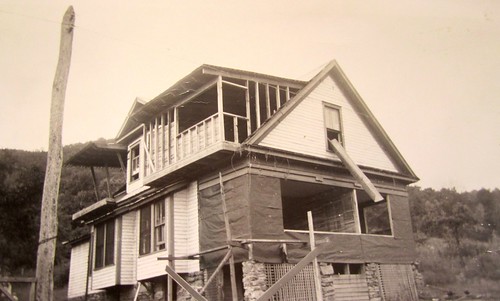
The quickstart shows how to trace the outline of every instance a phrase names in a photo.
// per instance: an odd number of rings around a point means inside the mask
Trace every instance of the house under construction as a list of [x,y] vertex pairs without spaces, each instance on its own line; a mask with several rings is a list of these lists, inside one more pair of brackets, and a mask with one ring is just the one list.
[[102,145],[91,143],[70,159],[67,164],[90,167],[121,168],[126,179],[126,187],[101,197],[96,189],[97,202],[73,215],[73,222],[89,225],[90,235],[72,241],[70,275],[68,296],[70,300],[417,300],[414,269],[415,251],[406,186],[419,180],[336,62],[332,61],[308,82],[209,65],[201,66],[149,102],[137,99],[133,104],[113,144]]

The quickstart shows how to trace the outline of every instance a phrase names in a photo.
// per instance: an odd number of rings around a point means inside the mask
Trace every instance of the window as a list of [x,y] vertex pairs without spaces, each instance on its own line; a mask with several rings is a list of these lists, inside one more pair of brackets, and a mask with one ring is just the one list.
[[139,255],[149,254],[151,251],[151,206],[148,205],[140,210],[140,227],[139,250]]
[[328,141],[335,139],[340,143],[343,143],[341,127],[341,122],[340,109],[332,106],[324,105],[324,119],[326,134],[327,142],[326,140],[328,150],[333,151],[333,149]]
[[155,238],[155,250],[161,250],[165,249],[165,202],[166,201],[162,200],[157,202],[154,205],[154,211],[155,221],[154,219],[155,224],[154,228]]
[[286,181],[282,180],[281,185],[284,228],[291,230],[308,230],[307,212],[312,211],[314,227],[315,231],[347,233],[357,233],[357,217],[353,189],[329,186],[330,185],[315,184],[288,180]]
[[137,144],[131,147],[129,152],[130,156],[130,170],[129,181],[132,182],[138,179],[139,179],[140,173],[140,143],[137,143]]
[[358,190],[358,204],[360,220],[361,232],[366,234],[387,235],[392,235],[389,208],[387,198],[387,196],[385,200],[379,202],[375,202],[368,197],[364,192]]
[[96,235],[95,250],[95,259],[94,268],[101,268],[110,265],[114,264],[114,240],[115,224],[114,220],[105,223],[97,226],[95,231]]
[[358,275],[363,274],[363,265],[361,264],[338,263],[337,263],[333,263],[332,265],[334,274],[339,275]]
[[386,195],[383,201],[375,202],[362,190],[356,190],[348,188],[338,187],[321,184],[316,184],[291,180],[281,180],[281,193],[283,213],[283,224],[285,229],[290,230],[309,231],[307,216],[308,211],[312,211],[314,230],[320,232],[345,233],[353,233],[379,235],[392,235],[389,200]]
[[139,255],[150,254],[152,250],[157,251],[166,249],[165,224],[166,224],[165,209],[165,200],[160,200],[151,205],[151,204],[144,207],[140,210],[140,226],[139,249]]

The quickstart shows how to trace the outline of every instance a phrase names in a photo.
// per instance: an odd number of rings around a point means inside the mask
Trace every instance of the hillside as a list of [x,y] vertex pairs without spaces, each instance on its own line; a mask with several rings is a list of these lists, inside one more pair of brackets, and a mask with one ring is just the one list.
[[[409,192],[414,234],[417,244],[419,268],[429,289],[425,294],[437,294],[452,291],[456,294],[462,294],[464,290],[483,294],[490,293],[500,294],[496,285],[500,280],[500,190],[482,190],[459,193],[452,189],[443,189],[438,191],[428,188],[410,187]],[[46,159],[46,153],[17,150],[0,149],[0,274],[15,275],[32,275],[35,267],[39,224],[39,218]],[[88,232],[87,227],[71,225],[71,215],[95,201],[94,189],[90,172],[85,168],[63,166],[59,199],[59,226],[55,284],[60,286],[67,285],[69,254],[69,248],[61,243]],[[82,148],[84,143],[64,146],[64,157],[68,158]],[[112,189],[117,189],[124,183],[121,171],[113,171]],[[104,171],[97,169],[97,178],[105,178]],[[99,188],[104,196],[105,184],[103,180]]]

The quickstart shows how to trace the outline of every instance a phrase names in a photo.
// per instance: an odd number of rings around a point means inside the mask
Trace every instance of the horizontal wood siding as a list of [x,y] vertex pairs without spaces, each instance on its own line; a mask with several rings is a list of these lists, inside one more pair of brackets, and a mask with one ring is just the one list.
[[136,212],[130,212],[122,216],[122,230],[121,251],[120,284],[124,285],[136,283],[136,265],[137,251],[136,228]]
[[334,275],[333,278],[334,296],[334,300],[339,301],[356,301],[369,300],[368,287],[365,275],[361,274],[359,275]]
[[324,102],[341,107],[342,131],[346,150],[356,163],[360,165],[396,172],[397,168],[370,131],[338,86],[331,77],[327,76],[298,106],[259,143],[261,145],[278,149],[311,155],[323,158],[338,159],[332,152],[327,151],[323,111]]
[[165,269],[166,261],[157,261],[157,257],[162,257],[169,256],[165,250],[160,252],[155,252],[151,254],[142,256],[137,259],[137,280],[142,280],[163,275],[166,275]]
[[116,265],[112,265],[96,270],[93,271],[92,284],[92,289],[101,289],[113,286],[116,284]]
[[[187,198],[187,189],[174,193],[174,197],[174,248],[175,256],[181,256],[188,255],[188,237],[189,233],[188,228]],[[174,262],[176,271],[184,271],[187,269],[188,261],[182,260],[178,260]]]
[[68,298],[72,298],[85,295],[85,288],[87,273],[89,245],[89,241],[84,243],[80,244],[72,247],[71,252],[71,257],[69,275],[68,294]]
[[[198,233],[198,211],[197,182],[192,182],[186,189],[175,192],[173,196],[174,208],[174,256],[181,256],[190,255],[198,252],[199,248]],[[165,269],[167,262],[157,260],[158,257],[164,257],[168,256],[167,249],[163,251],[141,256],[137,260],[137,279],[142,280],[166,274]],[[179,273],[185,273],[199,271],[199,265],[198,260],[175,260],[175,270]],[[135,229],[136,237],[140,237],[137,229]],[[137,240],[135,243],[135,252],[137,252]],[[137,218],[136,227],[138,224],[138,216]]]

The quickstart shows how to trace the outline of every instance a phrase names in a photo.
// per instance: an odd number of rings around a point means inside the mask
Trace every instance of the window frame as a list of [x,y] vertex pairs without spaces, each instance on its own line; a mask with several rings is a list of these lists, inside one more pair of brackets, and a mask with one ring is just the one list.
[[[129,172],[127,174],[127,179],[128,183],[134,183],[140,179],[142,178],[141,168],[142,166],[142,158],[141,143],[141,139],[139,139],[130,144],[128,152],[129,156],[128,161],[129,168]],[[135,164],[136,162],[137,164],[137,168],[134,168]]]
[[[394,234],[394,230],[390,203],[390,199],[389,195],[384,195],[383,193],[384,200],[377,202],[370,200],[368,205],[363,205],[359,206],[358,213],[360,220],[361,234],[367,235],[384,236],[388,236],[392,237]],[[368,211],[364,209],[370,208],[374,208],[376,206],[380,206],[384,205],[387,212],[387,227],[383,230],[391,233],[370,233],[370,228],[374,228],[368,224],[369,220],[367,217]],[[361,219],[362,216],[362,221]]]
[[101,269],[115,264],[115,245],[116,225],[114,219],[95,226],[95,235],[94,266],[94,270]]
[[[338,138],[339,143],[345,147],[344,131],[343,126],[342,107],[329,103],[323,102],[323,120],[324,132],[326,147],[327,152],[334,152],[329,142],[329,133],[332,132],[336,134]],[[334,110],[338,112],[338,125],[339,129],[338,130],[331,128],[327,126],[327,110]]]
[[[139,209],[139,241],[138,239],[139,256],[145,256],[157,252],[166,250],[167,246],[167,202],[172,198],[166,197],[147,204]],[[161,233],[164,239],[160,239],[159,233]]]

